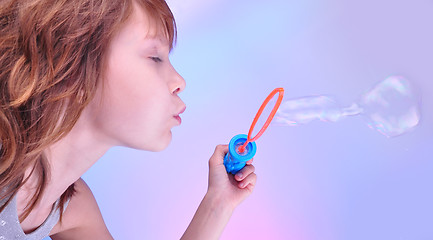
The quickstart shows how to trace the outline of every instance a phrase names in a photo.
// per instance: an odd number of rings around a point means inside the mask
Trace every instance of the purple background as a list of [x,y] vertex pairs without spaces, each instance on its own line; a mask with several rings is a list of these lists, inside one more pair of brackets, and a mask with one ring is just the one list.
[[252,120],[264,98],[276,87],[285,87],[285,99],[316,94],[332,94],[344,105],[348,105],[378,82],[393,74],[406,76],[422,93],[422,121],[414,131],[399,137],[389,139],[369,128],[361,117],[351,117],[335,123],[315,122],[304,126],[292,127],[271,126],[257,142],[258,150],[254,161],[258,180],[254,193],[236,209],[220,239],[293,239],[301,240],[370,239],[433,239],[433,195],[432,191],[433,175],[433,111],[433,0],[387,0],[345,1],[341,0],[267,1],[192,0],[184,1],[170,0],[178,25],[178,43],[171,56],[173,65],[186,80],[187,86],[181,96],[187,105],[182,125],[173,129],[173,141],[164,152],[154,153],[114,147],[84,175],[98,202],[108,228],[115,239],[180,239],[207,189],[208,160],[217,144],[226,144],[235,134],[247,132]]

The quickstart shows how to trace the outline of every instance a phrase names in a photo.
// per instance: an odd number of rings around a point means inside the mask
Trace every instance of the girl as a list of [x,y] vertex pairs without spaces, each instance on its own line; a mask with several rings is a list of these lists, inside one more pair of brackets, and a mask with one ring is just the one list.
[[[171,128],[181,123],[179,115],[186,109],[178,95],[185,87],[185,81],[175,70],[168,59],[175,40],[176,30],[173,15],[164,0],[1,0],[0,5],[0,212],[0,239],[41,239],[48,235],[53,239],[113,239],[103,221],[100,211],[90,190],[80,176],[88,169],[112,146],[123,146],[152,151],[160,151],[167,147],[171,139]],[[182,239],[218,239],[233,211],[253,190],[257,179],[251,162],[235,176],[227,174],[222,160],[228,149],[227,145],[218,145],[209,161],[209,177],[208,190]]]

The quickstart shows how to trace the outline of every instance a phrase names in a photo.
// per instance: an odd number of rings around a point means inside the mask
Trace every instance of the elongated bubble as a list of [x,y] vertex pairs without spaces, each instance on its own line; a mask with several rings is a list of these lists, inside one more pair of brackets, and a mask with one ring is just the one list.
[[278,123],[290,125],[296,125],[305,124],[315,120],[330,121],[334,122],[339,120],[342,116],[340,107],[335,100],[328,96],[322,95],[316,96],[311,96],[293,99],[283,102],[280,106],[275,117],[275,122]]
[[357,102],[352,103],[349,107],[342,107],[333,97],[325,95],[310,96],[291,99],[283,102],[280,106],[274,120],[274,124],[289,126],[294,126],[308,123],[314,120],[331,122],[335,122],[347,116],[352,116],[361,115],[367,120],[368,126],[378,131],[388,137],[392,137],[397,136],[406,132],[418,125],[421,116],[420,112],[419,99],[414,92],[413,88],[407,80],[399,76],[391,76],[378,84],[370,91],[362,95]]

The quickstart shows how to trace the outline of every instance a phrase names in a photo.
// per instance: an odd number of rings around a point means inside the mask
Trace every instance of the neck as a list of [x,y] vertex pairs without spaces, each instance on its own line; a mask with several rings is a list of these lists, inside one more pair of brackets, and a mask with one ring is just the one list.
[[[68,187],[76,181],[101,157],[115,144],[108,143],[105,137],[101,136],[89,123],[88,119],[80,118],[71,131],[63,138],[46,149],[44,153],[47,158],[49,166],[49,177],[46,187],[37,207],[48,208],[65,192]],[[25,207],[34,192],[37,176],[32,176],[29,180],[18,192],[17,200],[19,206]]]

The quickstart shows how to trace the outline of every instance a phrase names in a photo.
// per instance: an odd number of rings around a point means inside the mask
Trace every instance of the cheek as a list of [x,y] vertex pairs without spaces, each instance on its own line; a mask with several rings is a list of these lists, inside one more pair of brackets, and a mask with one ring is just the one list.
[[129,61],[126,59],[117,65],[113,63],[109,69],[106,81],[106,95],[105,97],[120,114],[127,114],[131,111],[149,108],[148,103],[152,100],[150,95],[151,91],[152,82],[148,72],[140,65],[138,61]]
[[161,105],[155,104],[149,104],[151,101],[140,104],[137,104],[135,109],[132,109],[123,115],[129,117],[122,117],[119,122],[121,132],[117,135],[118,141],[124,146],[145,150],[155,151],[159,151],[165,148],[171,140],[171,134],[169,125],[170,121],[167,117],[167,113]]
[[[110,76],[107,83],[104,98],[103,105],[101,109],[103,113],[100,117],[100,122],[106,132],[120,145],[141,149],[153,150],[156,151],[162,147],[167,145],[171,138],[170,126],[171,122],[169,109],[170,105],[169,93],[164,92],[164,86],[155,82],[142,80],[134,77],[131,73],[127,73],[120,75],[117,73]],[[128,77],[123,76],[128,75]]]
[[146,128],[146,130],[156,130],[163,121],[164,113],[164,99],[158,97],[158,95],[154,92],[150,92],[146,89],[136,85],[133,89],[125,88],[119,88],[111,95],[115,95],[108,101],[110,102],[106,107],[110,113],[112,119],[117,119],[119,125],[123,121],[124,128],[137,130]]

